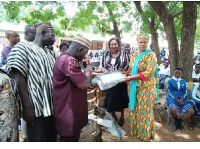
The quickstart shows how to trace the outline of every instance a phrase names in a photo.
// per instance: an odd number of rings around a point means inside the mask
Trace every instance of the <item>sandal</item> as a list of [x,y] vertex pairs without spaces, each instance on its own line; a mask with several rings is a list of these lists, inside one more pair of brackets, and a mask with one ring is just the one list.
[[193,122],[189,122],[188,127],[189,130],[193,130],[194,128],[194,123]]

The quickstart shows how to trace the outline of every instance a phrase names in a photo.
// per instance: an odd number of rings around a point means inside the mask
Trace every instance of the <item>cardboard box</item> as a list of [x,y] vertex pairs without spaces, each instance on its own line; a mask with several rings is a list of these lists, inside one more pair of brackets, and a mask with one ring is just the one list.
[[97,104],[96,102],[97,107],[104,107],[105,105],[105,97],[100,97],[102,98],[97,98]]
[[81,131],[79,142],[94,142],[101,141],[101,130],[99,125],[97,125],[97,122],[92,120],[89,120],[88,124],[84,127]]
[[92,99],[87,100],[88,106],[88,111],[89,111],[95,108],[96,106],[96,97],[95,97]]
[[92,99],[96,97],[96,88],[92,89],[87,89],[87,99]]

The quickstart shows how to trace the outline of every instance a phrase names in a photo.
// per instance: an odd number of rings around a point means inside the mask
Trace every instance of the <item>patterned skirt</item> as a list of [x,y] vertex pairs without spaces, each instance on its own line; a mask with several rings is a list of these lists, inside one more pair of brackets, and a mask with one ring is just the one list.
[[181,113],[185,113],[188,109],[193,108],[193,107],[187,99],[188,98],[183,99],[183,105],[180,106],[180,104],[179,106],[176,100],[177,99],[174,99],[170,98],[169,100],[168,98],[167,104],[169,108],[173,108],[178,109],[178,112]]
[[15,142],[19,141],[18,126],[18,110],[15,97],[11,85],[10,79],[7,75],[3,74],[0,71],[0,142]]
[[131,135],[134,136],[143,141],[151,141],[149,140],[155,138],[155,134],[154,117],[153,110],[154,104],[156,100],[157,94],[156,89],[156,85],[152,85],[147,87],[137,86],[137,94],[136,92],[137,103],[135,107],[134,112],[132,111],[130,111],[129,123],[130,123],[131,131]]

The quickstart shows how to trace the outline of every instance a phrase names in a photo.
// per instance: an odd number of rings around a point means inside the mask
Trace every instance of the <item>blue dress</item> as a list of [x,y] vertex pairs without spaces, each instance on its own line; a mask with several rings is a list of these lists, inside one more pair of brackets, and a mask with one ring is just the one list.
[[[188,109],[193,108],[191,104],[188,102],[187,97],[187,85],[186,81],[180,78],[178,78],[178,79],[174,77],[172,78],[168,81],[168,89],[166,97],[167,104],[169,108],[177,108],[179,113],[185,113]],[[178,98],[182,98],[183,100],[183,105],[178,105],[178,102],[175,100]]]
[[199,83],[194,83],[190,92],[190,102],[193,103],[195,111],[197,115],[200,115],[200,87]]

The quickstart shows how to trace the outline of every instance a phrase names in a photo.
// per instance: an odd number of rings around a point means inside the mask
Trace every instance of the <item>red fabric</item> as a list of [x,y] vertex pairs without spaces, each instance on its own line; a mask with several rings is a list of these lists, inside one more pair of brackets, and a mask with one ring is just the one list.
[[145,77],[142,73],[143,72],[139,72],[140,78],[142,81],[145,81],[146,78]]
[[87,96],[87,90],[82,90],[77,87],[78,84],[80,84],[86,80],[87,78],[85,75],[81,70],[78,60],[77,60],[71,56],[66,53],[61,55],[56,62],[53,69],[53,106],[57,132],[60,136],[73,136],[76,131],[84,127],[88,122]]

